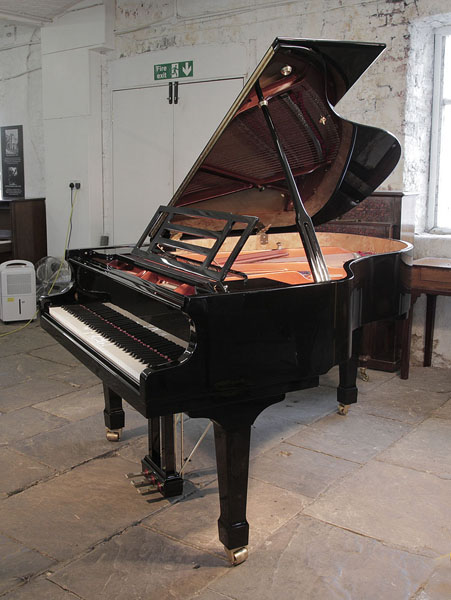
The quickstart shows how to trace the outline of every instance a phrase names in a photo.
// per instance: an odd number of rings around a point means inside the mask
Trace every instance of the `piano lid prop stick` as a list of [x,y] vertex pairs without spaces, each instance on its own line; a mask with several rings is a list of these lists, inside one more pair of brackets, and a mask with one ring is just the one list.
[[328,270],[310,217],[305,209],[290,166],[268,108],[268,101],[264,99],[263,93],[257,80],[255,86],[257,96],[259,100],[259,104],[271,134],[281,165],[283,169],[296,212],[296,225],[306,252],[307,259],[315,282],[323,282],[330,281]]
[[183,465],[180,470],[180,475],[182,475],[185,468],[189,462],[199,446],[205,437],[211,427],[213,423],[211,420],[193,448],[190,454],[183,464]]
[[181,415],[180,430],[180,462],[181,470],[183,466],[184,450],[184,425],[183,414]]

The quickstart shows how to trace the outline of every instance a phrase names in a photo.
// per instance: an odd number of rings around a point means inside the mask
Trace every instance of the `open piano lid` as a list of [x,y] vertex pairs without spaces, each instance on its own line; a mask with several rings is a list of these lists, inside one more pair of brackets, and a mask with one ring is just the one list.
[[400,154],[400,145],[392,135],[382,130],[353,123],[338,116],[332,109],[385,48],[384,44],[304,40],[280,38],[276,39],[169,204],[176,206],[190,206],[197,209],[209,209],[258,216],[263,227],[291,227],[294,223],[293,208],[282,168],[256,97],[255,82],[259,82],[293,173],[304,205],[316,226],[342,215],[370,195],[386,178],[397,164]]
[[[385,44],[279,38],[274,42],[236,100],[169,204],[170,209],[180,212],[170,216],[173,224],[213,231],[218,230],[218,219],[208,217],[216,211],[236,216],[249,215],[256,217],[254,230],[295,230],[300,221],[310,221],[309,229],[340,216],[369,196],[391,172],[399,160],[400,146],[395,137],[383,130],[358,124],[341,118],[332,108],[385,48]],[[143,257],[158,254],[161,240],[172,236],[172,228],[161,227],[162,219],[169,219],[168,215],[157,213],[144,232],[131,254]],[[269,113],[293,177],[290,186],[266,118]],[[226,227],[249,233],[249,226],[234,217]],[[321,252],[318,246],[311,251],[306,247],[307,256],[318,254],[322,262]],[[156,237],[159,241],[154,248],[143,248]],[[210,265],[215,256],[208,256],[204,263]],[[314,229],[311,236],[317,245]],[[238,252],[244,242],[237,245]],[[304,235],[300,232],[305,247]]]

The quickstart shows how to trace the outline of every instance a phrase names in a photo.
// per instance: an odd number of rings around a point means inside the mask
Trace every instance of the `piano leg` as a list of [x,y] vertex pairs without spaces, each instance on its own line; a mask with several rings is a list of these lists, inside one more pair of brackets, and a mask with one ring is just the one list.
[[216,456],[220,505],[220,516],[218,521],[219,539],[224,545],[227,554],[232,564],[239,564],[247,559],[247,550],[249,527],[246,517],[247,491],[251,424],[242,427],[241,423],[220,423],[214,422]]
[[361,342],[361,328],[353,331],[352,346],[352,353],[351,358],[344,362],[339,364],[339,385],[337,389],[337,400],[339,405],[338,410],[339,414],[346,415],[350,404],[357,402],[358,390],[356,382]]
[[122,405],[122,398],[117,393],[112,390],[104,383],[103,385],[105,402],[104,419],[107,430],[106,436],[109,441],[119,441],[125,422],[125,414]]
[[181,495],[183,491],[183,480],[176,470],[175,442],[174,433],[174,415],[160,417],[153,417],[148,420],[148,428],[149,454],[145,456],[142,462],[142,472],[149,479],[155,483],[161,493],[165,497],[170,497]]
[[246,561],[248,554],[247,548],[249,532],[249,526],[246,517],[250,440],[251,426],[259,414],[270,405],[283,400],[284,395],[244,404],[235,404],[230,407],[216,409],[203,414],[190,411],[188,414],[192,417],[208,416],[214,423],[216,457],[220,506],[220,516],[218,520],[219,539],[224,545],[227,554],[233,566]]

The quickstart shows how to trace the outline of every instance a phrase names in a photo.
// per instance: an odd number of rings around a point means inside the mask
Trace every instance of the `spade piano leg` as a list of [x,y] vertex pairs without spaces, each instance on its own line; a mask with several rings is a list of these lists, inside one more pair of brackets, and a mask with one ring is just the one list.
[[202,415],[190,412],[189,416],[208,416],[214,423],[216,457],[220,506],[220,516],[218,520],[219,539],[224,545],[226,553],[232,565],[237,565],[245,561],[248,555],[247,549],[249,533],[249,527],[246,517],[250,440],[251,426],[260,412],[270,405],[282,400],[284,395],[250,404],[234,405],[225,409],[217,409]]
[[339,414],[346,415],[349,409],[349,405],[357,402],[358,391],[356,382],[361,342],[361,330],[360,328],[353,331],[352,346],[352,356],[346,361],[339,364],[339,384],[337,391],[338,410]]
[[105,403],[104,420],[107,431],[106,436],[109,441],[119,441],[125,422],[125,414],[122,405],[122,398],[117,393],[112,390],[104,383],[103,386]]
[[175,429],[174,422],[174,415],[160,417],[153,417],[148,420],[148,430],[149,452],[142,461],[142,471],[145,476],[153,482],[164,497],[169,497],[181,495],[183,490],[183,480],[176,470],[175,439],[174,433]]
[[220,516],[218,521],[219,537],[224,546],[232,564],[238,564],[247,558],[247,550],[249,527],[246,517],[248,474],[251,424],[243,425],[223,421],[222,425],[214,421],[215,442],[220,506]]

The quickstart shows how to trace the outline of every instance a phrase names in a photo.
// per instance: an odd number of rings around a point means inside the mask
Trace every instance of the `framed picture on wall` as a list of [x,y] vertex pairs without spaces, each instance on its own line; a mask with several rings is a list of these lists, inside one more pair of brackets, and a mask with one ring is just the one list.
[[0,128],[1,134],[2,182],[2,187],[3,199],[11,198],[24,197],[25,193],[24,184],[24,168],[23,145],[23,129],[22,125],[16,125],[14,126],[4,126]]

